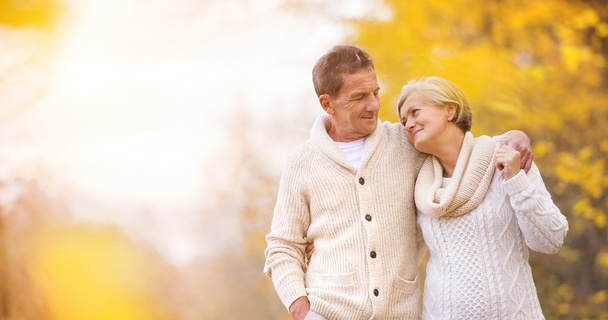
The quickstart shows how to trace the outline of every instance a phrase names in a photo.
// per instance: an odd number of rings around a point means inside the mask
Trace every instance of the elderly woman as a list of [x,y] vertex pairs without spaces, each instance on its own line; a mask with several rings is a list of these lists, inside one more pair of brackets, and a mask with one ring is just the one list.
[[546,189],[538,169],[534,163],[527,175],[520,167],[520,155],[515,149],[498,143],[486,136],[475,138],[470,131],[472,123],[472,111],[468,99],[461,89],[449,81],[438,77],[429,77],[407,83],[403,88],[398,103],[398,111],[408,137],[417,150],[429,154],[418,176],[415,189],[415,202],[418,210],[417,219],[430,255],[426,270],[423,303],[423,319],[544,319],[533,280],[528,258],[528,248],[542,253],[555,254],[561,246],[568,229],[568,222],[555,205]]

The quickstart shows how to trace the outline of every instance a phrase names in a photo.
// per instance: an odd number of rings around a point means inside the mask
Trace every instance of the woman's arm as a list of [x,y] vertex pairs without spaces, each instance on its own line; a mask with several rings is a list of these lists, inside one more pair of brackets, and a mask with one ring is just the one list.
[[550,254],[555,254],[561,247],[568,230],[568,223],[565,217],[553,202],[549,193],[546,188],[539,171],[535,164],[533,163],[530,170],[527,175],[523,170],[509,180],[503,181],[503,185],[510,197],[510,204],[515,209],[518,224],[524,236],[527,246],[534,251]]

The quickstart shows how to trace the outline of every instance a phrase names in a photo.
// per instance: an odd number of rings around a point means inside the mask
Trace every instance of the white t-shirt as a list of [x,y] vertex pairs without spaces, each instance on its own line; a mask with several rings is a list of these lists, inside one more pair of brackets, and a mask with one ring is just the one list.
[[365,138],[349,142],[335,142],[338,147],[346,157],[349,162],[357,169],[359,169],[361,162],[364,149],[365,145]]

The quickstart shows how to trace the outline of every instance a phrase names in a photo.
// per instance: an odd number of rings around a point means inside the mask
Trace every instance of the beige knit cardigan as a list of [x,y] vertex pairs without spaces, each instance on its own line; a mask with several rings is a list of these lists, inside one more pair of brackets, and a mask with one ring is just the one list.
[[[413,194],[416,175],[425,157],[416,151],[407,140],[403,126],[379,121],[377,129],[366,140],[361,166],[358,171],[351,165],[327,133],[329,116],[320,116],[311,129],[310,139],[296,149],[287,160],[281,180],[270,232],[267,236],[266,262],[264,271],[272,280],[279,296],[287,309],[298,297],[307,296],[311,303],[311,309],[329,319],[420,319],[419,284],[417,278],[418,253],[417,244],[416,224]],[[309,266],[305,265],[304,252],[308,241],[314,242],[316,250]]]

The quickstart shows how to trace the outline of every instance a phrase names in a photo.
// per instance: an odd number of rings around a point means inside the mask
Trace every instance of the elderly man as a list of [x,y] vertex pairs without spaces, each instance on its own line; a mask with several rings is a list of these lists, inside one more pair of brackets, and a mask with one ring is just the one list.
[[[294,319],[420,319],[419,288],[417,270],[420,239],[416,232],[415,209],[413,196],[415,179],[425,156],[416,151],[408,141],[403,125],[378,121],[380,90],[370,55],[356,46],[338,45],[321,57],[313,68],[313,82],[320,104],[327,114],[319,117],[312,126],[310,139],[298,147],[287,160],[281,180],[271,228],[267,241],[265,273],[271,278],[280,298]],[[528,161],[521,161],[529,167],[531,155],[528,137],[517,131],[507,135],[507,143],[515,146]],[[314,242],[315,251],[309,265],[306,264],[305,250],[309,242]]]

